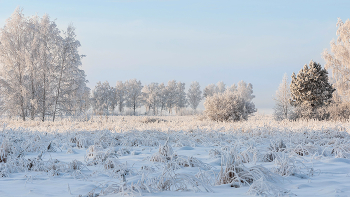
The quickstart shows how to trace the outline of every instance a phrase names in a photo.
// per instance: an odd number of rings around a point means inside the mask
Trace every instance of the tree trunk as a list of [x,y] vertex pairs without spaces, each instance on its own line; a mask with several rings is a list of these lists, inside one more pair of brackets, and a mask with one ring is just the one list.
[[[57,93],[55,100],[55,102],[53,114],[53,122],[55,121],[55,117],[57,108],[58,101],[60,92],[60,87],[63,73],[64,61],[64,57],[62,61],[62,62],[60,75],[58,84]],[[64,53],[65,55],[65,52]]]
[[43,88],[44,86],[43,93],[43,104],[42,108],[43,106],[42,113],[42,119],[43,123],[45,121],[46,105],[46,74],[44,71],[44,80],[43,84],[44,82]]
[[136,101],[134,99],[133,109],[134,113],[134,117],[136,115],[135,111],[136,113]]
[[22,118],[24,122],[25,120],[25,115],[24,100],[22,88],[23,84],[22,79],[22,75],[21,71],[22,72],[20,63],[18,63],[19,76],[20,90],[20,103],[22,114]]

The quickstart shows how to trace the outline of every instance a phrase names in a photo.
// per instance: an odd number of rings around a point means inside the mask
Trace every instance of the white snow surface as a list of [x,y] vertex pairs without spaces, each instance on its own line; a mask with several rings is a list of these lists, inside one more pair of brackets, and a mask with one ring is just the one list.
[[[1,120],[0,137],[0,196],[205,196],[250,196],[254,195],[269,196],[350,196],[350,122],[288,121],[276,122],[269,116],[256,114],[247,121],[232,123],[213,122],[195,116],[141,117],[94,117],[87,121],[64,119],[54,122],[7,120]],[[231,166],[235,170],[226,173]]]

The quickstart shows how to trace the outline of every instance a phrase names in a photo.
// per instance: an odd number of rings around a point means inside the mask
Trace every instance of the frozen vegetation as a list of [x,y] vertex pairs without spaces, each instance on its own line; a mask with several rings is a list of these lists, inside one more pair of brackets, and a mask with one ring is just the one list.
[[141,117],[133,116],[95,116],[86,121],[77,119],[73,120],[65,119],[52,122],[12,120],[1,120],[0,139],[0,196],[109,196],[122,195],[140,196],[248,196],[252,195],[273,196],[345,196],[350,193],[349,169],[350,161],[350,122],[310,121],[275,121],[273,117],[256,114],[246,121],[232,122],[218,122],[210,121],[194,116]]
[[[184,82],[170,80],[167,84],[153,82],[146,85],[135,79],[117,82],[115,86],[99,81],[92,91],[88,88],[85,73],[81,68],[80,42],[76,40],[75,29],[71,24],[66,31],[61,31],[48,15],[25,17],[18,7],[0,30],[0,147],[0,196],[79,196],[84,197],[107,196],[237,196],[259,195],[264,196],[348,196],[350,192],[350,130],[349,53],[350,49],[349,38],[350,21],[338,21],[337,42],[331,41],[331,55],[327,50],[322,54],[326,62],[325,68],[313,61],[303,67],[297,74],[293,73],[290,85],[286,74],[276,93],[275,100],[274,116],[253,115],[256,111],[252,84],[241,81],[228,87],[223,81],[208,85],[202,90],[198,82],[193,81],[187,91]],[[196,111],[200,101],[204,101],[205,112]],[[332,71],[332,85],[328,79],[328,70]],[[200,114],[197,116],[171,116],[175,115]],[[141,115],[171,115],[167,116],[134,116]]]

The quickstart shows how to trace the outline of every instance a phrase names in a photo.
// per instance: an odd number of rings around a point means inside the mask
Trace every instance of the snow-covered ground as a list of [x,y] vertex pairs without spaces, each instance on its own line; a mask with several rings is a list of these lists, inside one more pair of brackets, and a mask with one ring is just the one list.
[[350,196],[350,122],[320,122],[316,121],[276,122],[268,116],[257,115],[244,122],[228,123],[220,123],[202,120],[194,116],[173,117],[95,117],[87,121],[65,119],[55,122],[1,120],[0,137],[0,196],[116,196],[120,195],[149,196],[247,196],[255,195],[279,196]]

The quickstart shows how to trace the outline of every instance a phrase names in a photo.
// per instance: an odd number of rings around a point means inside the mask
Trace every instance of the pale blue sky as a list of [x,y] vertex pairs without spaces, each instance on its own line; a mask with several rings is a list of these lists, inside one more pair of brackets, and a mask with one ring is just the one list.
[[329,47],[330,41],[335,38],[337,17],[346,21],[350,16],[350,1],[286,1],[282,0],[270,1],[237,1],[229,0],[225,1],[189,0],[185,1],[165,0],[128,0],[90,1],[86,0],[34,1],[0,0],[0,26],[4,27],[5,21],[18,6],[22,7],[26,16],[37,14],[41,16],[47,12],[56,21],[60,29],[65,29],[69,23],[73,23],[82,46],[79,51],[87,56],[83,61],[83,67],[90,82],[88,86],[93,88],[98,81],[108,81],[113,85],[119,80],[123,81],[134,78],[140,79],[144,85],[153,82],[165,82],[173,79],[186,83],[187,88],[192,81],[198,81],[202,87],[220,81],[230,85],[241,80],[252,83],[256,97],[254,101],[258,109],[272,108],[274,104],[272,98],[285,72],[290,76],[293,72],[297,72],[312,59],[317,62],[324,64],[321,54],[324,49]]

